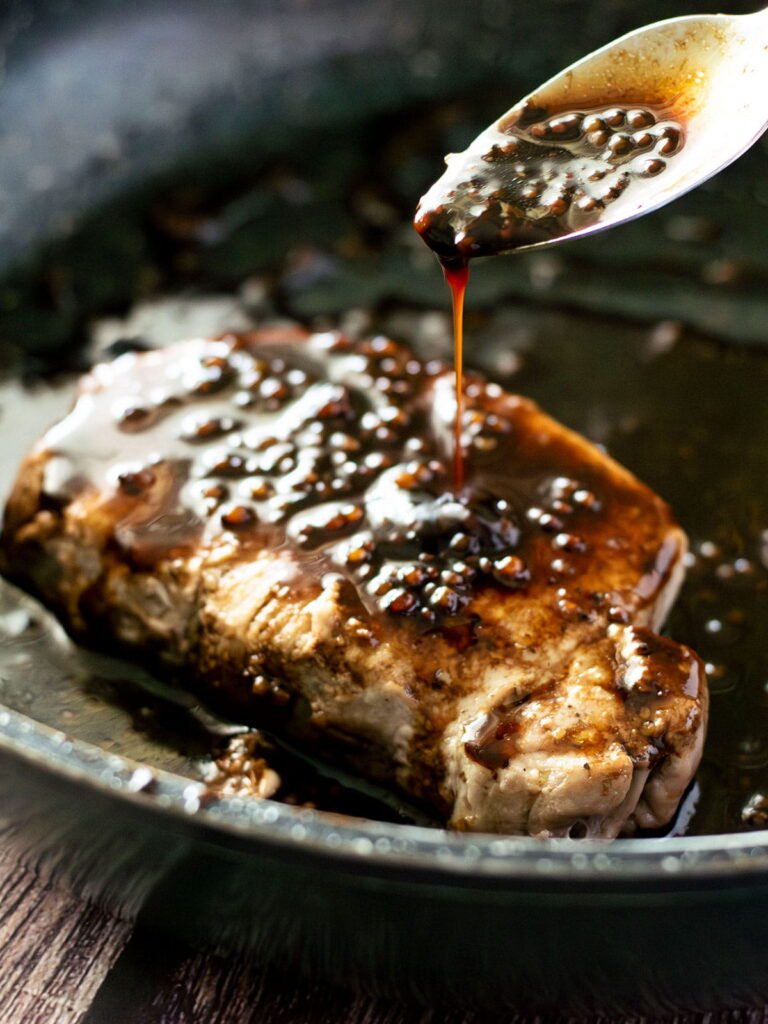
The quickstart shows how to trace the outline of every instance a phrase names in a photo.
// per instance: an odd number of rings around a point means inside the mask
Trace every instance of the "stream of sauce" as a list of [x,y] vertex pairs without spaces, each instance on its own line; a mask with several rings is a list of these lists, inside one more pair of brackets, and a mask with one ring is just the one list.
[[453,317],[456,408],[454,427],[454,448],[453,463],[454,489],[458,493],[462,490],[464,482],[463,421],[464,406],[463,339],[464,302],[469,278],[469,267],[467,262],[461,262],[456,265],[443,263],[443,274],[451,292]]
[[528,101],[481,134],[464,153],[449,157],[447,170],[419,202],[413,226],[437,255],[452,294],[456,387],[456,414],[453,480],[458,491],[463,484],[465,472],[462,444],[463,393],[463,310],[470,258],[511,252],[532,245],[561,240],[577,232],[593,230],[625,216],[635,208],[651,206],[669,162],[684,148],[685,131],[666,109],[646,105],[601,107],[589,110],[549,111]]

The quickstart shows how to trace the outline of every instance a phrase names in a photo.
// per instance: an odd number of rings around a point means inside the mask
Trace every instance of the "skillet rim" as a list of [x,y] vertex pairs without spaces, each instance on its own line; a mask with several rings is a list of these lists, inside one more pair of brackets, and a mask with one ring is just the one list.
[[713,890],[713,882],[730,887],[768,881],[768,830],[689,837],[618,839],[611,843],[590,840],[550,839],[450,832],[418,825],[378,822],[288,805],[256,797],[219,799],[203,783],[151,767],[151,778],[137,772],[150,766],[103,750],[97,745],[72,738],[0,703],[0,753],[92,794],[99,794],[150,815],[164,827],[199,830],[208,841],[255,852],[257,846],[269,847],[283,855],[326,860],[358,872],[415,877],[449,885],[471,885],[520,891],[521,884],[536,889],[582,888],[623,889],[640,884],[645,888]]

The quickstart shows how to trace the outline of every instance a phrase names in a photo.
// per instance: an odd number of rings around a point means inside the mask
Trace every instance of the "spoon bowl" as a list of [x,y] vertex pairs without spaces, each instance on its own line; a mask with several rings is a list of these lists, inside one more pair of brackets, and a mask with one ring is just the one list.
[[[416,227],[444,262],[545,245],[609,228],[661,207],[709,178],[739,157],[768,128],[768,8],[753,15],[688,16],[659,22],[631,32],[576,62],[535,90],[478,136],[463,153],[448,155],[446,171],[422,199],[416,214]],[[602,134],[587,131],[568,149],[568,117],[580,119],[578,125],[612,111],[622,128],[610,135],[609,144],[634,150],[618,157],[608,148],[603,154],[585,148],[586,143]],[[630,114],[641,123],[647,111],[652,134],[630,131]],[[604,181],[602,193],[593,191],[587,181]],[[563,151],[556,132],[563,131]]]

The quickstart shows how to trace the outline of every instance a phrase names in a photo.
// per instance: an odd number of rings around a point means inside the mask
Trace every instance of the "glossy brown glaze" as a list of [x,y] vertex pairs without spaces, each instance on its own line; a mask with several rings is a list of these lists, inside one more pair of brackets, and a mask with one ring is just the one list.
[[605,472],[604,462],[571,435],[549,436],[534,406],[473,375],[468,379],[461,428],[471,459],[465,486],[457,490],[450,469],[452,376],[444,364],[419,361],[409,350],[384,337],[353,343],[334,333],[299,339],[289,332],[279,338],[261,335],[192,342],[173,351],[124,357],[111,366],[96,368],[72,414],[42,440],[50,456],[43,481],[46,500],[54,507],[89,489],[98,492],[114,527],[115,542],[135,566],[148,566],[226,537],[242,548],[289,545],[306,573],[318,582],[327,573],[341,574],[367,612],[403,617],[429,629],[435,622],[463,619],[476,596],[489,590],[551,592],[562,615],[589,615],[616,602],[605,586],[612,558],[631,558],[639,573],[632,601],[651,601],[664,581],[664,560],[674,563],[677,553],[658,548],[658,528],[668,518],[664,505],[648,493],[639,503],[636,482]]

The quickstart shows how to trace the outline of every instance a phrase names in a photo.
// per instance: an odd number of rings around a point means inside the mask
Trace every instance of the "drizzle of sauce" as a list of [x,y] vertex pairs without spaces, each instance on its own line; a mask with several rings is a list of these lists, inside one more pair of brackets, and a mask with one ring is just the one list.
[[463,434],[464,393],[463,372],[463,338],[464,300],[469,278],[469,265],[464,261],[456,264],[443,263],[443,272],[452,296],[454,342],[454,356],[456,403],[454,430],[454,488],[457,492],[461,491],[464,481]]
[[315,588],[337,578],[364,616],[399,615],[423,629],[465,621],[474,600],[489,590],[517,591],[553,606],[556,616],[586,615],[615,603],[613,594],[602,593],[607,581],[629,601],[644,603],[655,597],[636,588],[663,556],[669,520],[663,502],[603,461],[527,402],[472,374],[465,382],[464,438],[471,454],[471,486],[452,491],[450,473],[453,374],[443,364],[418,360],[409,349],[382,336],[356,343],[334,333],[304,337],[286,329],[282,342],[265,333],[186,343],[171,350],[126,356],[94,371],[72,413],[46,435],[45,499],[53,508],[77,497],[102,503],[114,524],[114,540],[134,566],[149,568],[160,558],[187,555],[202,546],[288,549],[299,578]]
[[640,198],[657,189],[670,160],[684,148],[684,128],[664,110],[643,105],[551,112],[528,102],[479,136],[466,152],[448,158],[448,170],[420,201],[413,226],[439,257],[452,296],[456,386],[454,485],[458,491],[463,485],[464,470],[462,446],[463,308],[470,258],[509,252],[538,243],[555,241],[605,224],[618,212],[623,217]]

